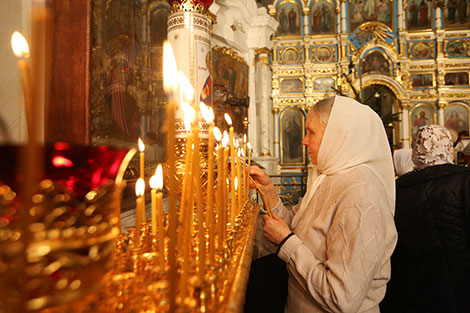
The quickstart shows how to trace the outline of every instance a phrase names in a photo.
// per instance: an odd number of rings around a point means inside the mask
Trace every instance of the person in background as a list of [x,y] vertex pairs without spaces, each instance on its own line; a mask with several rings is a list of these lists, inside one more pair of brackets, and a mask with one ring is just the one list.
[[450,132],[446,128],[436,125],[429,125],[419,128],[413,140],[412,157],[416,170],[397,179],[396,184],[396,199],[395,222],[398,233],[398,244],[392,256],[392,276],[387,288],[387,293],[381,305],[381,313],[457,313],[470,312],[470,302],[468,298],[470,288],[470,169],[454,165],[453,146]]
[[458,139],[456,140],[454,144],[455,156],[455,163],[458,164],[465,164],[465,158],[463,152],[464,148],[470,143],[469,131],[460,131],[458,135]]
[[400,176],[413,170],[414,166],[414,164],[412,161],[412,150],[403,148],[404,149],[399,149],[394,151],[393,156],[394,167],[396,176]]
[[318,102],[309,113],[306,122],[306,135],[301,143],[306,146],[312,163],[316,165],[309,173],[306,194],[298,204],[289,210],[282,204],[268,175],[258,167],[252,166],[247,170],[265,194],[273,212],[273,217],[264,214],[262,224],[264,237],[275,245],[277,256],[287,264],[288,286],[287,313],[339,312],[356,312],[379,313],[379,303],[383,298],[390,275],[390,260],[397,238],[393,218],[395,203],[395,184],[392,158],[386,134],[380,117],[369,107],[347,97],[335,96]]

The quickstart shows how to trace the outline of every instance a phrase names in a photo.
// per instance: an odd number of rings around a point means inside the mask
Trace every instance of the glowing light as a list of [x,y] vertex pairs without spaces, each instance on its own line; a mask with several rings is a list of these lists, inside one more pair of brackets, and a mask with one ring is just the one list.
[[224,117],[229,126],[232,126],[232,120],[228,114],[226,113],[224,113]]
[[188,130],[192,129],[191,128],[191,124],[194,120],[196,113],[195,109],[190,105],[186,103],[184,103],[183,102],[182,107],[184,114],[184,120],[185,128]]
[[163,47],[163,72],[164,90],[168,93],[176,91],[178,84],[178,77],[175,56],[171,44],[167,41],[165,41]]
[[203,116],[206,122],[211,123],[213,122],[214,118],[214,114],[212,108],[209,108],[204,102],[200,102],[200,109]]
[[252,150],[252,147],[250,142],[247,143],[247,148],[250,150]]
[[55,167],[71,167],[73,166],[73,162],[69,159],[62,156],[55,156],[54,158],[53,156],[52,162]]
[[227,131],[224,131],[222,140],[222,144],[224,148],[228,146],[230,140]]
[[181,101],[184,102],[192,102],[194,95],[194,89],[189,80],[183,72],[179,71],[177,73],[178,77],[179,87],[183,97],[182,97]]
[[247,138],[245,133],[243,137],[243,142],[246,143],[247,142]]
[[238,186],[238,177],[235,176],[234,182],[235,190],[239,189],[237,188]]
[[140,152],[144,152],[145,150],[145,145],[143,141],[142,141],[140,137],[138,139],[138,144],[139,150]]
[[13,52],[17,57],[28,58],[30,55],[29,46],[26,40],[22,34],[16,31],[12,34],[11,39],[11,44]]
[[220,131],[218,127],[214,127],[213,131],[215,139],[218,141],[221,141],[222,137],[222,133]]
[[135,192],[137,197],[142,197],[144,195],[145,191],[145,183],[143,179],[141,178],[139,178],[136,183]]
[[149,183],[151,188],[153,189],[162,190],[163,188],[163,173],[162,166],[163,165],[159,164],[156,169],[155,175],[151,177]]

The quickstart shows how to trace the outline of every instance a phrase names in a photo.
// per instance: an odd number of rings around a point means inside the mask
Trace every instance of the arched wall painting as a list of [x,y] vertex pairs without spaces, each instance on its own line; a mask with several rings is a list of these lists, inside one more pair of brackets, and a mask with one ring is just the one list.
[[470,18],[467,16],[470,11],[469,7],[470,1],[468,0],[444,0],[443,12],[444,26],[446,28],[466,28],[470,27]]
[[331,2],[322,0],[321,1],[317,1],[312,5],[310,13],[310,21],[311,33],[312,35],[327,34],[331,34],[335,33],[335,12],[334,7]]
[[393,5],[393,1],[385,0],[351,0],[349,8],[350,33],[354,32],[357,27],[363,23],[368,22],[380,22],[386,25],[390,28],[392,28]]
[[383,74],[390,75],[391,71],[390,70],[390,63],[381,52],[375,51],[370,53],[361,61],[360,66],[361,74],[372,73],[378,73]]
[[411,109],[409,114],[410,122],[411,136],[413,137],[416,133],[419,127],[436,123],[435,118],[435,111],[431,105],[426,103],[419,103]]
[[408,30],[416,30],[431,29],[432,23],[433,18],[432,17],[433,8],[432,1],[426,0],[409,0],[406,12],[406,18],[407,26]]
[[452,137],[454,141],[458,139],[458,134],[462,131],[469,131],[469,117],[470,111],[469,107],[465,104],[461,103],[452,103],[444,108],[444,125],[451,133]]
[[285,1],[278,6],[277,12],[277,20],[279,21],[278,32],[278,36],[296,36],[301,34],[301,15],[299,6],[295,2]]
[[293,108],[288,108],[283,111],[280,116],[280,131],[281,145],[280,150],[281,159],[280,161],[281,165],[293,166],[298,165],[304,165],[305,161],[305,150],[302,142],[304,135],[304,131],[305,115],[301,109],[291,107]]

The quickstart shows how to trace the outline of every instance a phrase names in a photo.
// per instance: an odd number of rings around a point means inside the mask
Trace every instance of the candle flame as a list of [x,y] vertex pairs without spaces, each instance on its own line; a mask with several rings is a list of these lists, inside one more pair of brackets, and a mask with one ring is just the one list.
[[178,70],[177,76],[178,74],[178,80],[181,92],[182,91],[183,96],[181,100],[183,102],[192,102],[194,95],[194,89],[186,75],[182,72]]
[[203,116],[206,122],[211,123],[213,122],[214,118],[214,114],[211,107],[210,109],[204,102],[200,102],[200,109]]
[[225,119],[229,126],[232,126],[232,120],[229,115],[230,114],[224,113],[224,115]]
[[159,163],[156,169],[155,174],[155,175],[151,177],[149,183],[151,188],[153,189],[162,190],[163,188],[163,174],[162,165],[160,164]]
[[240,149],[240,153],[242,157],[245,157],[246,156],[244,150],[242,149]]
[[252,150],[252,147],[250,142],[247,143],[247,148],[250,150]]
[[16,31],[12,34],[11,39],[11,44],[13,52],[17,57],[28,58],[30,55],[29,46],[26,40],[23,35],[19,32]]
[[237,188],[238,186],[238,177],[235,176],[234,183],[235,190],[239,189]]
[[185,128],[188,130],[192,129],[191,128],[191,124],[194,120],[196,113],[195,109],[189,104],[187,103],[182,103],[182,107],[184,114],[184,120]]
[[145,183],[143,179],[141,178],[139,178],[136,183],[135,192],[136,192],[136,196],[139,197],[143,196],[143,195],[145,191]]
[[243,137],[243,141],[246,145],[247,139],[247,137],[245,133]]
[[145,150],[145,145],[143,141],[142,141],[140,137],[138,139],[138,144],[139,150],[140,152],[144,152]]
[[222,137],[222,133],[220,131],[218,127],[214,127],[213,132],[214,136],[217,141],[221,141]]
[[237,149],[237,154],[240,159],[242,152],[241,154],[241,149]]
[[225,131],[224,131],[222,140],[222,144],[224,148],[228,146],[230,140],[229,137],[228,133]]
[[227,185],[229,185],[229,182],[230,184],[228,177],[226,180]]
[[168,93],[173,92],[177,89],[178,85],[178,78],[176,62],[173,50],[171,44],[167,41],[165,41],[163,47],[163,70],[164,90]]

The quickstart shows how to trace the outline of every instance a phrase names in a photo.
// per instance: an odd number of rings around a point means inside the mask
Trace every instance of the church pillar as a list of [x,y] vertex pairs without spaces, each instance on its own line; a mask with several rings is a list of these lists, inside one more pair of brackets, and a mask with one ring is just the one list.
[[444,118],[444,108],[446,107],[447,103],[448,102],[443,101],[439,101],[438,104],[438,124],[442,126],[444,126],[445,123]]
[[346,33],[347,32],[346,15],[346,2],[345,0],[341,0],[341,31],[342,33]]
[[309,17],[310,9],[308,7],[304,7],[302,13],[303,11],[304,28],[304,36],[306,36],[310,34],[309,29]]
[[[212,90],[210,78],[211,48],[211,41],[210,30],[211,22],[207,15],[207,9],[213,1],[199,1],[195,0],[191,1],[185,0],[181,1],[170,1],[171,8],[171,12],[168,18],[168,40],[171,44],[174,52],[178,70],[184,73],[194,89],[194,98],[193,102],[197,107],[203,96],[203,90]],[[176,125],[184,125],[183,113],[179,105],[177,106],[176,121]],[[207,124],[202,121],[202,117],[200,117],[199,123],[201,131],[200,138],[207,138]],[[184,128],[176,128],[176,138],[185,138],[186,136]]]
[[259,126],[259,136],[257,136],[258,140],[259,140],[260,156],[272,156],[272,137],[270,131],[270,122],[272,119],[272,114],[271,109],[272,105],[270,92],[271,90],[271,85],[272,73],[269,64],[268,54],[265,52],[260,52],[256,58],[256,91],[257,89],[256,98],[256,105],[259,109],[260,113]]
[[404,18],[405,14],[403,8],[403,1],[398,1],[397,5],[398,5],[397,9],[398,13],[397,15],[398,19],[398,29],[399,31],[404,29]]
[[402,144],[402,148],[410,148],[410,133],[409,118],[408,114],[409,104],[407,103],[402,103],[402,113],[401,122],[402,130],[401,128],[402,138],[401,140]]
[[435,23],[434,23],[436,30],[441,29],[442,29],[442,10],[440,6],[437,6],[435,10]]

